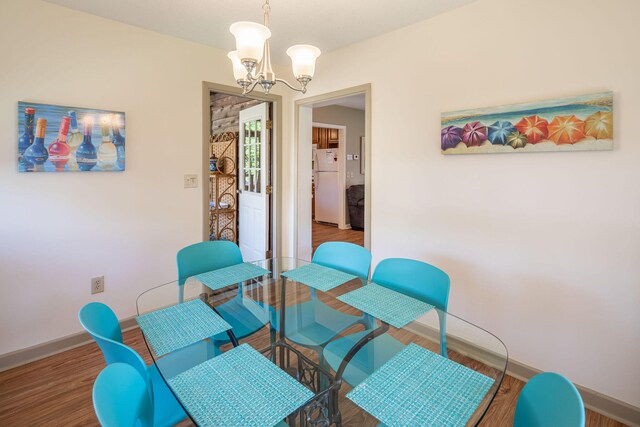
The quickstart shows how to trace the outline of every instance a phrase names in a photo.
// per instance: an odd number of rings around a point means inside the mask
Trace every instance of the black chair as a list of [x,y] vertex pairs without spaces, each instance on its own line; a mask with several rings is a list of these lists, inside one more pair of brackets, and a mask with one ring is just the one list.
[[347,190],[347,199],[351,228],[355,230],[364,230],[365,193],[365,185],[352,185]]

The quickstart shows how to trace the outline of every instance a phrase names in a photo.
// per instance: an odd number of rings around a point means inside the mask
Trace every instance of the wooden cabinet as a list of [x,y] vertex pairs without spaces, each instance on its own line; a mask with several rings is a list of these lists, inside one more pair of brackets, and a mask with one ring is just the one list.
[[319,149],[338,148],[339,144],[339,129],[323,128],[313,127],[312,132],[312,143],[317,144],[317,148]]
[[327,129],[328,133],[328,138],[329,144],[334,143],[336,144],[336,148],[339,141],[339,130],[337,129],[333,129],[329,128],[331,129]]

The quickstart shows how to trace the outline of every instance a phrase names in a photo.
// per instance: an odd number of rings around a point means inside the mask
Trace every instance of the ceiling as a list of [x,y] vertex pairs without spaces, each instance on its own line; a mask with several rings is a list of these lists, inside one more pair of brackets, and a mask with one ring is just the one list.
[[[284,52],[290,46],[296,44],[315,44],[325,53],[356,42],[406,26],[469,3],[476,0],[402,0],[398,2],[372,0],[271,0],[270,27],[272,31],[271,46],[273,61],[282,64],[288,64],[288,58]],[[219,48],[226,51],[234,50],[234,40],[228,29],[231,23],[238,21],[252,21],[262,23],[262,0],[44,0],[49,2],[124,23]]]
[[316,108],[330,106],[341,106],[365,111],[365,94],[358,94],[356,95],[347,96],[345,97],[321,102],[313,104],[313,108]]

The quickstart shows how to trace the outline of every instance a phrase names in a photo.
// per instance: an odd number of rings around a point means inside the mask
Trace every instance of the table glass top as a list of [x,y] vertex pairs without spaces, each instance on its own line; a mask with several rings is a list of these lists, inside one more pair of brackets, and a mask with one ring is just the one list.
[[[185,315],[186,311],[178,311],[184,303],[200,300],[232,326],[230,330],[204,340],[193,334],[192,345],[166,354],[154,351],[155,343],[149,330],[143,332],[150,353],[161,375],[168,384],[176,384],[175,378],[192,368],[229,351],[239,344],[248,344],[311,391],[314,398],[286,416],[289,425],[312,425],[315,421],[347,426],[406,425],[478,425],[502,383],[508,357],[504,344],[493,334],[456,316],[419,301],[412,301],[377,285],[363,290],[362,280],[320,269],[304,267],[310,262],[289,258],[280,258],[259,261],[233,269],[229,269],[218,275],[209,274],[187,279],[180,294],[177,280],[151,289],[138,296],[137,313],[142,315],[167,309],[160,317]],[[195,423],[205,424],[191,402],[177,393],[179,400]],[[196,327],[191,328],[189,319],[175,317],[181,324],[174,334],[183,334],[182,343]],[[234,277],[243,277],[256,276],[224,287]],[[341,279],[350,281],[336,285]]]

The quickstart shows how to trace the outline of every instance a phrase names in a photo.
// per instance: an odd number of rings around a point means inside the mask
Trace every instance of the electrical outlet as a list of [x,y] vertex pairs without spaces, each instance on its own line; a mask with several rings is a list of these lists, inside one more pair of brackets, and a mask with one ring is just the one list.
[[184,188],[197,188],[198,186],[198,175],[196,174],[185,174],[184,177]]
[[91,279],[91,294],[95,294],[104,292],[104,276],[98,276],[100,277],[95,277]]

